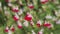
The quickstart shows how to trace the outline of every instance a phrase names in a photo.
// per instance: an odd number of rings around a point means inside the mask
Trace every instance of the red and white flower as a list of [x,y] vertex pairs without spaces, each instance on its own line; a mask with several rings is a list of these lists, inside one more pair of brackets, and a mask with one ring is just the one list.
[[9,30],[8,25],[5,29],[5,32],[8,32]]
[[34,24],[35,23],[31,20],[30,24],[33,26]]
[[17,21],[18,28],[20,28],[21,30],[22,26],[22,25],[20,21]]
[[39,19],[37,22],[37,27],[39,27],[43,24],[42,23]]
[[10,29],[12,29],[10,30],[14,32],[15,30],[15,29],[13,25],[12,25]]
[[18,6],[13,6],[12,9],[13,12],[18,12],[19,11]]
[[51,28],[52,26],[53,25],[49,22],[46,22],[45,20],[44,26],[48,28]]
[[13,17],[14,20],[17,21],[19,20],[19,17],[16,13]]
[[37,33],[39,34],[43,34],[44,29],[42,29]]
[[44,4],[48,2],[48,0],[40,0],[41,3]]
[[33,4],[28,4],[28,6],[31,10],[32,9],[34,8]]
[[28,13],[27,14],[24,18],[25,20],[30,21],[32,20],[32,15]]

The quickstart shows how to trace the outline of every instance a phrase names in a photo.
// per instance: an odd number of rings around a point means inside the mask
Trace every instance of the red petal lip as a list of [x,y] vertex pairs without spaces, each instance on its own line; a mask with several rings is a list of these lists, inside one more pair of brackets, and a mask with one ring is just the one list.
[[14,15],[13,19],[16,21],[18,21],[18,17],[17,19]]
[[48,2],[48,0],[44,1],[40,3],[44,4]]
[[23,27],[18,25],[18,28],[22,29],[21,28]]
[[31,21],[32,19],[32,17],[25,16],[25,18],[24,19],[28,21]]
[[15,28],[10,29],[14,32],[15,30]]
[[24,20],[31,21],[32,18],[26,17],[28,18],[24,18],[26,19]]
[[40,34],[39,31],[38,34]]
[[7,28],[6,30],[5,28],[5,32],[8,32]]
[[37,24],[37,27],[40,27],[40,24]]
[[12,9],[13,12],[18,12],[20,10]]
[[51,24],[44,24],[45,27],[51,26]]
[[31,9],[33,9],[35,7],[33,6],[27,6]]

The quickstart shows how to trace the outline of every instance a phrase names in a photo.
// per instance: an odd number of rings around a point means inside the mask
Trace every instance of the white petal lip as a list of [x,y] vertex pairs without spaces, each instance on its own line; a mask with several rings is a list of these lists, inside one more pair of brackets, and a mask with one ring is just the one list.
[[28,27],[28,22],[26,21],[22,24],[24,24],[24,26]]
[[18,20],[19,18],[19,17],[15,12],[15,16]]
[[60,24],[60,20],[59,19],[56,23],[56,24]]
[[12,30],[11,32],[9,29],[8,34],[12,34]]
[[34,22],[33,21],[29,22],[33,25],[34,25]]
[[37,34],[33,31],[32,29],[32,34]]
[[40,0],[41,2],[45,2],[47,0]]
[[48,15],[47,14],[46,18],[51,19],[52,19],[52,16]]
[[17,23],[20,27],[21,26],[23,25],[19,22],[21,21],[17,21]]
[[12,4],[10,3],[8,3],[8,6],[12,6]]
[[33,6],[33,4],[28,4],[28,6]]
[[18,13],[19,15],[23,14],[23,10],[21,8]]

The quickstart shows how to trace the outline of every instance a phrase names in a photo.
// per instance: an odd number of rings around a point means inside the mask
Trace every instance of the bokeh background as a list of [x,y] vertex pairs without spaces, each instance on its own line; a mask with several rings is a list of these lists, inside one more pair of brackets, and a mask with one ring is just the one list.
[[60,0],[0,0],[0,34],[60,34]]

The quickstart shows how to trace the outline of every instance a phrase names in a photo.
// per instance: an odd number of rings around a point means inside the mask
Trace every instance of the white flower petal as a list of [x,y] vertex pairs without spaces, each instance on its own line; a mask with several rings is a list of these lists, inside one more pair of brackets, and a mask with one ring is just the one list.
[[22,24],[24,24],[24,26],[28,27],[28,22],[26,21]]
[[8,34],[12,34],[12,30],[11,32],[9,29]]
[[60,24],[60,20],[59,19],[56,23],[56,24]]
[[46,19],[52,19],[52,16],[48,15],[47,14]]

